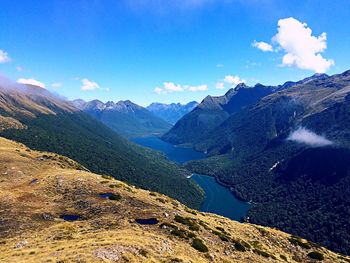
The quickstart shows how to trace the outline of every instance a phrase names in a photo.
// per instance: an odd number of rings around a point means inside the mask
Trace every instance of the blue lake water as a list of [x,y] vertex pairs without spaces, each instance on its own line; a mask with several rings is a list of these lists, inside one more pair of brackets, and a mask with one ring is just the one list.
[[195,151],[191,148],[189,148],[177,147],[169,143],[162,141],[160,138],[153,136],[150,137],[146,137],[136,138],[130,139],[134,142],[140,145],[154,149],[162,152],[166,155],[168,159],[174,162],[179,163],[181,164],[191,160],[196,160],[205,158],[207,156],[203,153]]
[[228,188],[223,186],[216,182],[215,178],[205,175],[193,174],[191,178],[200,185],[205,192],[206,195],[204,200],[200,207],[200,211],[205,212],[209,212],[218,214],[229,218],[237,221],[241,221],[242,217],[244,217],[249,209],[249,205],[247,203],[237,199]]
[[[239,221],[245,216],[249,208],[249,204],[237,199],[228,188],[220,184],[212,177],[204,175],[194,174],[190,178],[200,185],[205,192],[205,198],[200,208],[200,211],[214,213]],[[204,153],[197,152],[190,148],[184,148],[178,147],[163,141],[157,137],[154,136],[150,137],[135,138],[131,140],[140,145],[154,149],[163,152],[167,157],[170,160],[181,164],[191,160],[195,160],[202,159],[206,157]]]

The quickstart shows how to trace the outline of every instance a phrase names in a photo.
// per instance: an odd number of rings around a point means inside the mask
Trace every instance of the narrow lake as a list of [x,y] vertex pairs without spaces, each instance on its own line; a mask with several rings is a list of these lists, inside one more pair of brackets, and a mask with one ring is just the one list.
[[[200,211],[215,213],[229,218],[234,220],[239,221],[245,216],[249,208],[249,204],[238,199],[231,193],[229,189],[216,182],[215,178],[205,175],[193,174],[190,178],[200,185],[205,192],[205,198],[200,208]],[[157,137],[153,136],[151,137],[133,138],[132,141],[140,145],[154,149],[162,152],[166,155],[168,159],[181,164],[191,160],[195,160],[202,159],[206,157],[204,153],[197,152],[190,148],[184,148],[178,147],[163,141]]]

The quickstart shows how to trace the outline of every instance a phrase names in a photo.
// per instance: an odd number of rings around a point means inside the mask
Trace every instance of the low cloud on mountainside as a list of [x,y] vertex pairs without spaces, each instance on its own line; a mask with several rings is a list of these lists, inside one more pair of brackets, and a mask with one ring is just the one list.
[[292,132],[287,139],[287,140],[294,141],[294,142],[306,144],[313,147],[321,147],[331,145],[334,143],[323,136],[318,135],[315,133],[305,128],[302,127]]

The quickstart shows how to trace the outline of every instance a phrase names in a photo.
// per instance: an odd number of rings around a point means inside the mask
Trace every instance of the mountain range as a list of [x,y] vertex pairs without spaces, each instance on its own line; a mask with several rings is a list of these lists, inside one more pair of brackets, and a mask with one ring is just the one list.
[[163,119],[169,123],[174,124],[185,115],[193,110],[198,104],[198,102],[194,101],[193,101],[186,104],[174,103],[169,104],[157,103],[153,103],[148,106],[147,105],[147,109],[157,116]]
[[[350,228],[347,220],[350,216],[349,209],[350,200],[349,195],[350,167],[346,164],[350,163],[350,70],[333,76],[318,74],[297,82],[290,82],[274,87],[258,85],[251,87],[240,86],[221,97],[208,97],[193,111],[179,120],[169,132],[164,135],[162,139],[175,143],[192,145],[196,149],[207,153],[210,158],[190,162],[185,166],[192,171],[215,176],[219,181],[230,186],[236,196],[253,204],[248,214],[249,221],[258,224],[272,226],[304,237],[340,252],[350,254],[349,243]],[[235,103],[236,108],[229,111],[224,108],[243,94],[242,87],[246,94],[259,94],[252,100],[239,99],[242,104]],[[204,125],[200,121],[203,116],[211,116]],[[194,132],[194,127],[202,132]],[[262,89],[266,95],[262,95]]]
[[74,100],[72,102],[74,106],[82,110],[103,123],[118,133],[128,138],[155,135],[159,135],[170,129],[172,125],[155,115],[145,108],[138,105],[128,100],[116,102],[111,101],[104,103],[98,100],[94,100],[87,102],[80,100]]
[[137,145],[125,139],[96,119],[84,112],[74,107],[72,103],[64,100],[39,87],[28,85],[22,85],[3,78],[0,81],[0,136],[21,142],[35,149],[63,154],[79,162],[91,171],[102,174],[109,175],[137,186],[166,194],[175,198],[192,207],[199,207],[203,196],[202,190],[194,183],[186,179],[188,172],[171,163],[160,153]]

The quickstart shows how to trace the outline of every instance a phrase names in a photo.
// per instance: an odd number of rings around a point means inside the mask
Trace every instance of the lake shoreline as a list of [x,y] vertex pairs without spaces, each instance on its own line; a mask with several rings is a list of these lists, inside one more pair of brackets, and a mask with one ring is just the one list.
[[[192,180],[202,188],[205,194],[204,200],[201,202],[200,211],[213,213],[224,216],[237,221],[243,221],[247,214],[250,206],[248,202],[236,196],[231,186],[221,181],[216,176],[197,174],[199,173],[192,173],[188,176],[186,176],[187,179]],[[142,146],[150,148],[161,152],[171,161],[181,165],[189,161],[203,159],[207,157],[204,153],[197,151],[192,148],[189,148],[178,145],[174,145],[161,140],[160,138],[156,136],[149,137],[135,138],[132,141]]]

